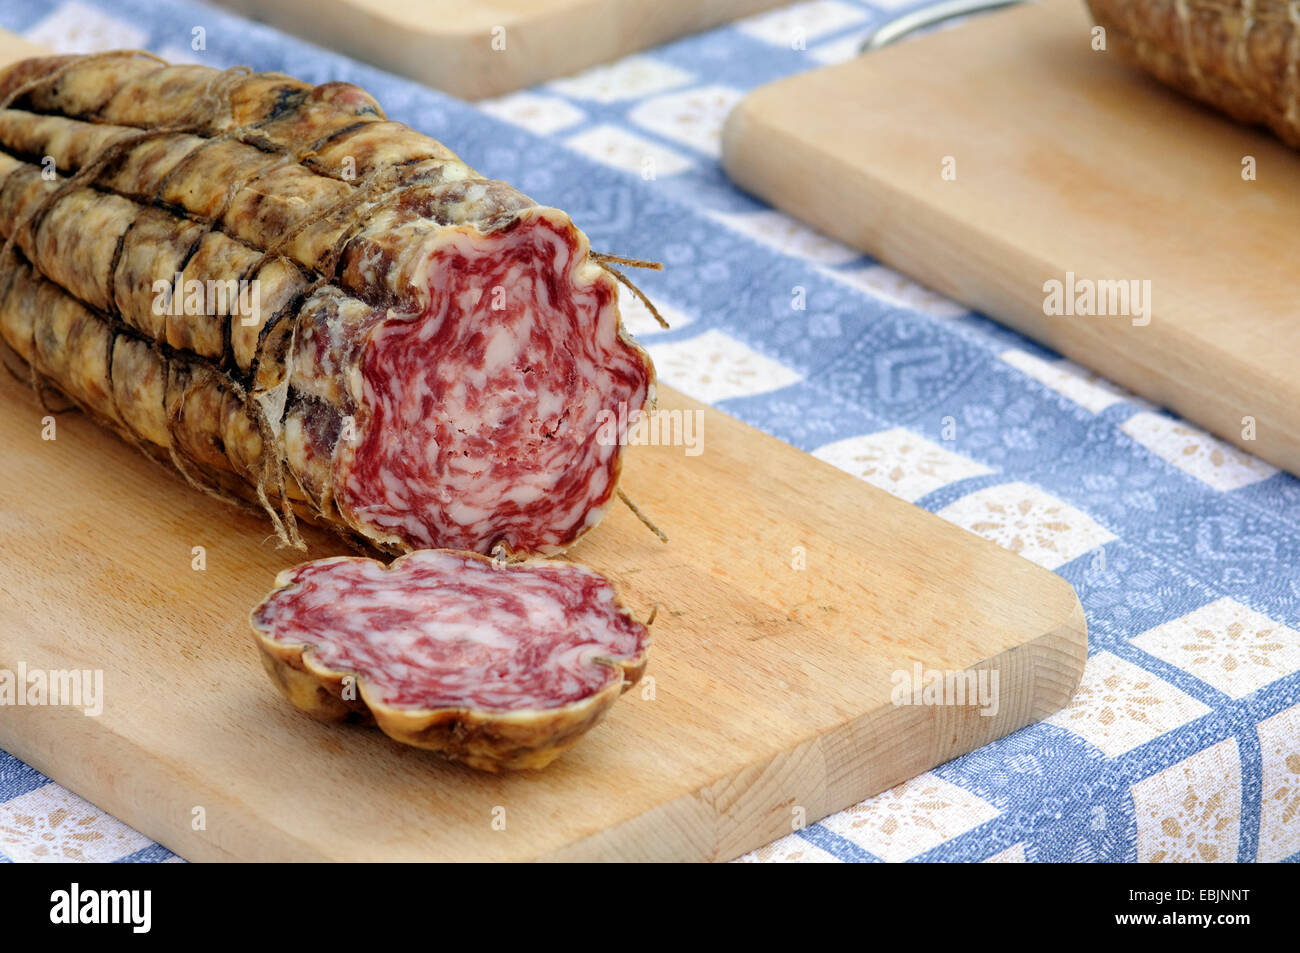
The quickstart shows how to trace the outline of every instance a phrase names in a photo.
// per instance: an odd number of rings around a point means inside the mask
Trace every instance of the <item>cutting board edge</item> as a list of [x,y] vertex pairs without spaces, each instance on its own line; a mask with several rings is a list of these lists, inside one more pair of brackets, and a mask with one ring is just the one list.
[[[59,725],[49,731],[49,739],[26,723],[20,733],[0,735],[1,747],[60,785],[186,860],[202,862],[239,862],[274,859],[313,862],[329,860],[328,855],[289,835],[281,852],[259,857],[240,856],[213,838],[194,830],[188,819],[168,823],[159,817],[158,805],[189,801],[206,809],[214,799],[204,795],[182,767],[163,762],[156,754],[116,732],[85,733],[74,742],[75,754],[69,758],[67,736]],[[128,777],[136,792],[128,794],[113,778]],[[79,769],[71,772],[63,767],[74,759]],[[97,770],[93,766],[102,759],[105,768]],[[85,717],[71,712],[67,718]],[[215,824],[221,817],[209,817]]]
[[[967,669],[996,668],[1025,663],[1033,670],[1032,689],[1012,718],[992,730],[943,743],[939,732],[952,730],[940,717],[953,709],[921,708],[930,743],[911,745],[919,753],[909,761],[892,761],[854,742],[859,735],[876,736],[898,707],[885,704],[850,718],[836,728],[804,738],[766,760],[697,790],[535,859],[547,862],[601,862],[730,861],[794,831],[785,817],[761,833],[726,842],[726,814],[737,809],[733,786],[763,787],[766,779],[787,775],[803,779],[807,787],[800,792],[781,791],[775,808],[770,804],[753,804],[748,807],[774,815],[788,805],[818,805],[805,816],[805,827],[1052,715],[1067,706],[1082,680],[1088,649],[1087,617],[1073,587],[1062,578],[1062,591],[1069,594],[1061,621],[1038,637],[1012,647]],[[853,788],[836,791],[824,752],[837,745],[861,752],[854,764],[836,764],[836,773],[849,777],[867,774],[875,762],[892,765],[893,769]],[[662,829],[682,820],[661,816],[676,811],[715,834],[687,838],[681,852],[665,854],[662,848]],[[805,767],[809,762],[823,766],[817,778],[808,779]],[[716,810],[722,791],[730,795],[725,812]],[[744,832],[750,828],[744,823],[730,823],[730,830]],[[981,717],[971,714],[965,720],[978,726]],[[628,837],[628,844],[618,844],[619,837]]]

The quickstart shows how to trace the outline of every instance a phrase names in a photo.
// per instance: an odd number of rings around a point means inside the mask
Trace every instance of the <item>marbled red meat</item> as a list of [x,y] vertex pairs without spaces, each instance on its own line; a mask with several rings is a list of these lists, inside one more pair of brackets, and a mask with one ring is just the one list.
[[355,451],[341,455],[335,494],[340,510],[355,523],[365,523],[409,548],[436,546],[484,551],[499,539],[524,552],[555,552],[596,524],[612,497],[620,447],[596,439],[601,413],[622,402],[639,408],[648,396],[644,361],[638,351],[620,346],[617,320],[601,319],[612,313],[616,291],[594,271],[585,279],[575,274],[585,255],[564,225],[541,215],[516,219],[490,248],[457,238],[435,251],[430,268],[430,304],[414,321],[388,320],[371,334],[360,367],[367,420],[360,421]]
[[[524,554],[560,552],[598,521],[610,503],[619,473],[621,447],[600,442],[599,412],[641,408],[653,394],[653,369],[647,356],[621,329],[614,276],[590,257],[587,239],[563,212],[537,204],[505,183],[482,178],[440,143],[386,117],[368,93],[342,82],[313,86],[286,76],[163,64],[140,53],[28,59],[0,71],[0,336],[25,362],[38,390],[56,390],[142,449],[170,462],[194,484],[261,504],[286,542],[302,545],[294,523],[300,517],[333,527],[354,541],[394,553],[434,546]],[[261,308],[241,312],[220,289],[256,282]],[[170,283],[182,278],[161,309],[156,282]]]
[[542,767],[589,729],[645,668],[649,632],[622,607],[608,581],[584,566],[543,560],[504,564],[470,553],[428,549],[401,557],[389,567],[369,559],[345,557],[315,561],[281,573],[275,591],[252,613],[252,626],[269,673],[289,699],[318,718],[372,720],[395,739],[435,750],[479,768]]

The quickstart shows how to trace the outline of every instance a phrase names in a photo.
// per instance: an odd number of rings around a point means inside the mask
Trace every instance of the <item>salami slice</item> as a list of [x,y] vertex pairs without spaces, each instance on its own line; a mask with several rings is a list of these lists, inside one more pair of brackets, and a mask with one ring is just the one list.
[[373,548],[396,553],[431,547],[546,555],[563,550],[599,521],[614,496],[622,447],[599,437],[606,414],[640,408],[653,397],[653,367],[620,325],[615,274],[590,256],[586,237],[561,210],[540,206],[505,183],[482,178],[440,143],[386,117],[369,94],[344,82],[312,86],[282,75],[167,65],[139,53],[29,59],[0,71],[0,335],[26,363],[38,388],[52,388],[204,488],[260,502],[285,542],[301,546],[297,518],[323,523]]
[[281,573],[271,594],[251,614],[251,624],[268,673],[286,698],[319,720],[373,723],[393,738],[483,770],[543,768],[599,721],[621,693],[639,679],[647,662],[649,632],[620,605],[609,582],[585,566],[538,559],[507,564],[464,551],[426,550],[405,555],[388,566],[367,558],[337,557],[307,563]]

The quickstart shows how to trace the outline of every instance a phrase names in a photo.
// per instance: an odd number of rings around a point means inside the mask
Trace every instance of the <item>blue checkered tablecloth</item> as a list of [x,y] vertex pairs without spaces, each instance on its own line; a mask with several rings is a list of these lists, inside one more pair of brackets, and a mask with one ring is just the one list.
[[[1083,686],[1065,711],[748,855],[747,861],[1300,860],[1300,482],[737,191],[719,169],[719,132],[725,114],[748,90],[767,81],[852,57],[865,31],[914,2],[826,0],[797,4],[474,107],[196,2],[95,1],[48,4],[0,0],[0,25],[62,51],[144,47],[173,60],[280,70],[312,81],[349,80],[372,91],[392,116],[447,142],[473,166],[571,214],[600,250],[665,261],[665,272],[637,276],[673,324],[663,333],[633,299],[625,302],[628,325],[648,346],[664,381],[1059,573],[1076,588],[1086,610],[1092,640]],[[0,860],[176,860],[175,855],[0,751]],[[805,288],[807,309],[790,309],[794,287]],[[193,50],[194,28],[203,27],[206,50]]]

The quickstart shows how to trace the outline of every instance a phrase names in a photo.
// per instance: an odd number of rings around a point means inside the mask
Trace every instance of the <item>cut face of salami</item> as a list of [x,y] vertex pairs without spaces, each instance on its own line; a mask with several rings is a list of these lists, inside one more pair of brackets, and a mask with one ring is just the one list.
[[525,552],[554,552],[595,524],[609,503],[617,476],[618,446],[595,440],[600,414],[621,402],[638,407],[646,400],[645,366],[638,353],[621,345],[613,292],[608,283],[573,274],[581,262],[568,229],[544,213],[521,215],[488,246],[458,232],[441,239],[429,257],[430,304],[411,320],[391,316],[370,334],[360,365],[362,390],[355,446],[339,456],[338,505],[353,522],[407,547],[441,546],[482,551],[499,539]]
[[598,721],[613,702],[644,671],[649,639],[646,628],[622,609],[609,582],[584,566],[543,560],[504,564],[470,553],[428,549],[404,556],[388,567],[371,559],[345,557],[315,561],[281,573],[275,590],[252,613],[251,622],[269,674],[292,702],[320,719],[373,721],[390,736],[487,770],[544,766]]
[[300,546],[299,518],[333,527],[350,540],[393,553],[432,546],[546,555],[567,548],[604,515],[617,485],[622,447],[601,443],[600,412],[642,408],[653,394],[653,366],[620,325],[614,276],[590,257],[587,238],[562,211],[538,204],[504,183],[483,178],[440,143],[389,119],[367,93],[343,82],[312,86],[285,76],[167,65],[143,55],[127,52],[26,60],[0,71],[0,336],[24,362],[38,390],[57,389],[94,417],[204,488],[260,504],[285,542]]

